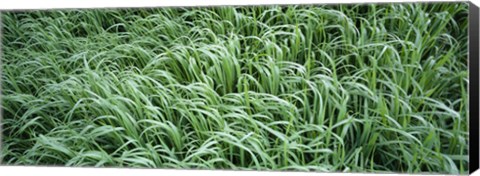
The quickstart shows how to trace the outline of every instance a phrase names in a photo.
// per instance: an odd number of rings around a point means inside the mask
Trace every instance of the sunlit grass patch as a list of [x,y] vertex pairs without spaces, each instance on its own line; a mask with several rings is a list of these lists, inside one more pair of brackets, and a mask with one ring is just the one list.
[[135,9],[113,9],[12,12],[2,13],[2,93],[3,127],[2,155],[4,164],[81,166],[266,170],[288,170],[334,172],[411,172],[467,173],[468,169],[467,21],[466,16],[468,5],[464,3],[416,4],[380,4],[364,5],[214,7]]

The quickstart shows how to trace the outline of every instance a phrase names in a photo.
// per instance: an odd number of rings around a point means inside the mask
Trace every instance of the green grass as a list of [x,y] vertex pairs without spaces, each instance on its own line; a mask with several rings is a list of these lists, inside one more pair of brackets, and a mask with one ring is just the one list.
[[467,3],[413,4],[397,4],[293,6],[207,7],[140,9],[106,9],[11,12],[2,13],[2,106],[3,114],[2,163],[10,165],[51,165],[74,166],[269,170],[284,170],[338,172],[407,172],[468,173],[468,138]]

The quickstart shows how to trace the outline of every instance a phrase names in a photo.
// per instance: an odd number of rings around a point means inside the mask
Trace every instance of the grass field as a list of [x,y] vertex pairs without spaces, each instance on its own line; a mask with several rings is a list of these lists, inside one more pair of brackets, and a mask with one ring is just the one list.
[[10,12],[2,13],[2,147],[2,164],[15,165],[43,165],[121,167],[315,171],[328,172],[409,172],[468,173],[468,117],[467,22],[468,5],[464,3],[445,3],[423,4],[411,4],[272,6],[161,8],[153,9],[105,9]]

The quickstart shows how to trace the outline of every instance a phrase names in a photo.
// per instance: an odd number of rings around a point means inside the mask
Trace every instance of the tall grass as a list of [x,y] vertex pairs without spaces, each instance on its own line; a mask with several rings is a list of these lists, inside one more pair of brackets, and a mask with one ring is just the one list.
[[328,172],[411,172],[468,173],[467,46],[467,3],[436,3],[432,4],[410,3],[406,4],[368,4],[356,5],[208,7],[133,9],[64,10],[12,12],[2,14],[3,29],[2,86],[3,132],[2,151],[3,163],[15,165],[45,165],[168,168],[323,171]]

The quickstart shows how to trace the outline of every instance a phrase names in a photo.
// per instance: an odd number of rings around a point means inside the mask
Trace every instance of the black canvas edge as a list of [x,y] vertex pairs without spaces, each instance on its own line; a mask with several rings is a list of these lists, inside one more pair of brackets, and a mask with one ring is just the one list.
[[480,135],[479,126],[480,126],[479,119],[479,58],[479,16],[479,9],[476,5],[469,1],[469,22],[468,20],[469,26],[468,32],[469,40],[468,48],[469,72],[469,125],[469,173],[471,174],[479,169],[479,156],[480,158],[479,149],[479,133]]

